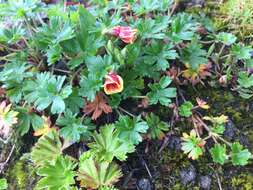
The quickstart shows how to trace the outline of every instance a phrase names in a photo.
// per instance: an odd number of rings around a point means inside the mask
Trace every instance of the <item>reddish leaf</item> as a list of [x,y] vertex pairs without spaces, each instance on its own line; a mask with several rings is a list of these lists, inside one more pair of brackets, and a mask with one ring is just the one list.
[[92,119],[95,120],[99,117],[100,117],[103,112],[107,114],[112,112],[112,108],[108,105],[106,100],[103,94],[102,93],[98,93],[96,96],[94,101],[92,102],[87,102],[84,108],[84,113],[88,115],[89,114],[93,113],[92,115]]

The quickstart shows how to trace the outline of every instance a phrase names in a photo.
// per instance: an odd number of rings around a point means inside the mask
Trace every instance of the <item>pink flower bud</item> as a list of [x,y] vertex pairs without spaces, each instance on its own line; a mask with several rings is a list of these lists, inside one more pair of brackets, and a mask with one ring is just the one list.
[[132,29],[131,27],[127,26],[117,26],[113,27],[110,33],[115,36],[120,38],[123,42],[132,44],[136,39],[137,37],[137,29]]

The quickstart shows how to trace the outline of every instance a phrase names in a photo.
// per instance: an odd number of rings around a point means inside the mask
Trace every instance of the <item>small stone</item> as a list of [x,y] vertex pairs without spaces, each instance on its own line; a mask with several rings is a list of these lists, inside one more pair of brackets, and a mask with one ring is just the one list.
[[205,2],[205,0],[188,0],[184,2],[187,2],[187,6],[189,7],[196,6],[200,6],[200,7],[204,6]]
[[181,183],[185,186],[190,183],[195,183],[196,175],[196,170],[194,166],[192,165],[190,165],[190,167],[186,169],[180,171],[180,173]]
[[149,179],[145,178],[142,178],[138,180],[136,184],[138,190],[153,190],[155,189],[154,185]]
[[210,176],[201,176],[199,182],[201,188],[205,190],[209,190],[211,188],[211,184],[212,180]]
[[225,126],[224,137],[229,138],[227,139],[232,140],[234,137],[236,133],[236,128],[234,124],[231,120],[228,120],[228,121]]
[[170,149],[178,151],[181,150],[181,141],[180,137],[176,136],[170,136],[169,139],[168,146]]

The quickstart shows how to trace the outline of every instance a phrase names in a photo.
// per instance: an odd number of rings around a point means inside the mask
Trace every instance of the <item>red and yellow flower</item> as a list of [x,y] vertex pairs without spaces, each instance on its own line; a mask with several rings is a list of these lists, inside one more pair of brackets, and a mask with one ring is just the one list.
[[104,88],[104,92],[108,95],[122,92],[123,88],[123,80],[120,76],[113,72],[108,73],[105,77]]
[[138,30],[136,29],[134,29],[128,26],[116,26],[111,29],[111,30],[105,32],[108,33],[117,37],[121,39],[123,42],[132,44],[136,39],[137,38],[137,34]]

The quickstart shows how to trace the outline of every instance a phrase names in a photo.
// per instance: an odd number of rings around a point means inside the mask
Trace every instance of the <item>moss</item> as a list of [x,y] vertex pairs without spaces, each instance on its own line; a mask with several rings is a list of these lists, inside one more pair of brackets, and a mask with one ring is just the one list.
[[7,170],[6,175],[7,180],[9,183],[10,190],[22,190],[33,189],[33,187],[36,181],[36,177],[34,168],[31,164],[27,159],[21,159],[12,164],[12,166]]
[[231,181],[232,185],[232,186],[234,189],[247,190],[252,190],[253,188],[253,176],[250,174],[240,174],[239,176],[235,177],[233,177]]

